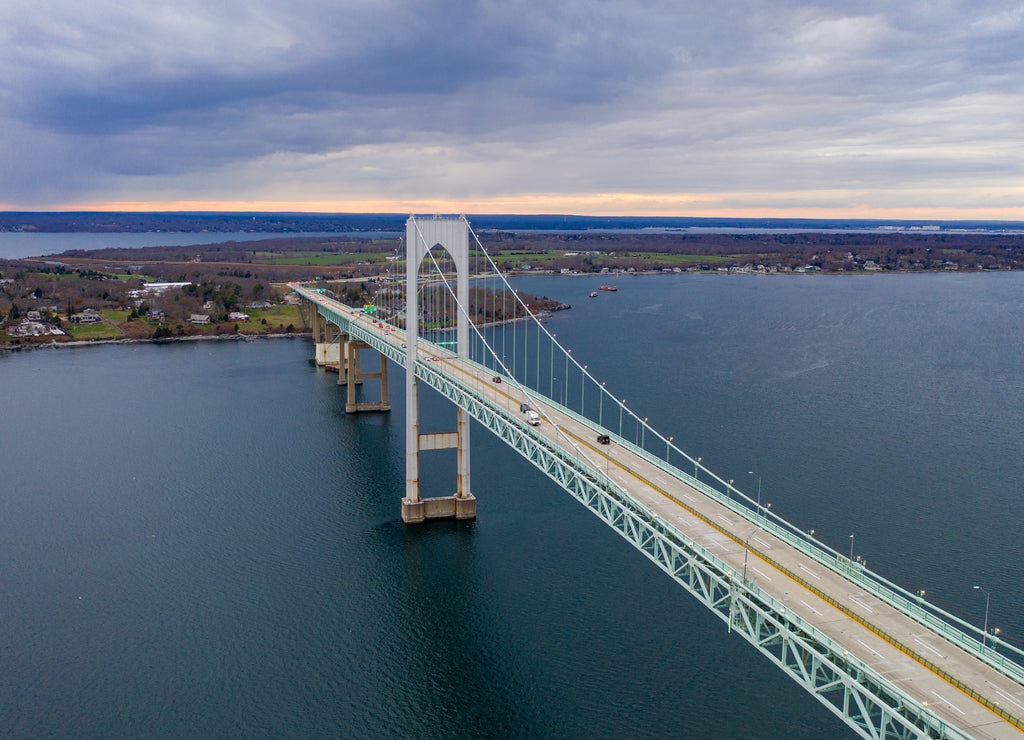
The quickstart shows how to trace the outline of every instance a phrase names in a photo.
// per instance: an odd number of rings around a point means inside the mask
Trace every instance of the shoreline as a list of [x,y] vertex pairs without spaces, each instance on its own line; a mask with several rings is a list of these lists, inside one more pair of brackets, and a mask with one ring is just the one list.
[[[1002,267],[994,269],[960,270],[936,269],[902,270],[838,271],[811,270],[802,272],[792,271],[761,271],[745,269],[713,270],[686,270],[678,273],[654,269],[632,272],[621,272],[613,276],[617,279],[645,276],[714,275],[720,276],[733,275],[762,277],[783,276],[838,276],[857,277],[881,275],[914,274],[932,275],[965,273],[974,274],[985,274],[1021,271],[1011,267]],[[154,338],[80,339],[60,342],[54,341],[13,345],[0,343],[0,354],[41,349],[56,349],[97,345],[147,343],[165,343],[199,341],[253,341],[259,339],[274,339],[304,337],[310,336],[310,329],[303,327],[290,333],[197,335]],[[508,274],[510,278],[548,277],[569,278],[601,277],[607,280],[609,273],[578,272],[566,274],[548,270],[535,270],[527,272],[517,271]],[[534,315],[540,322],[550,318],[555,314],[572,308],[572,304],[562,304],[558,307],[539,310]],[[528,320],[528,316],[523,316],[480,324],[480,328],[489,328]]]
[[223,335],[199,335],[176,337],[164,337],[159,339],[145,338],[100,339],[92,340],[73,340],[62,342],[52,341],[48,342],[21,344],[14,346],[0,345],[0,353],[9,352],[29,351],[41,349],[48,349],[59,350],[65,348],[73,348],[102,345],[149,344],[166,344],[183,342],[206,341],[244,341],[248,342],[263,339],[277,339],[300,338],[308,337],[311,332],[307,329],[286,333],[281,333],[246,335],[238,333]]

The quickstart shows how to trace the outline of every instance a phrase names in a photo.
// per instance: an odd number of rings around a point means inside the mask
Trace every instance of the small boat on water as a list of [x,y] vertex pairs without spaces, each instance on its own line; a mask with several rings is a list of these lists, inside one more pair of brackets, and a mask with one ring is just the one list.
[[589,295],[589,297],[594,298],[598,296],[598,294],[596,291],[592,291]]
[[600,290],[606,291],[613,292],[617,291],[617,286],[613,285],[601,285]]

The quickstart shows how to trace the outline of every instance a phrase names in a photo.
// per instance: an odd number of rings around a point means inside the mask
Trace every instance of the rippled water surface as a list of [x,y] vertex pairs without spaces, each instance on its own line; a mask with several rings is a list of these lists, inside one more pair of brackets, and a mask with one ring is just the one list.
[[[14,737],[646,737],[811,738],[851,736],[841,723],[587,511],[480,427],[473,428],[473,489],[478,498],[478,521],[404,528],[398,516],[404,482],[403,375],[391,372],[392,414],[347,415],[336,377],[311,367],[308,341],[295,340],[89,347],[0,355],[4,392],[0,444],[0,735]],[[982,583],[992,592],[990,623],[1012,636],[1022,634],[1020,534],[1024,508],[1024,274],[756,278],[682,275],[621,278],[618,293],[587,299],[600,279],[530,278],[516,286],[574,304],[548,324],[617,393],[722,475],[754,487],[759,473],[772,508],[841,550],[851,541],[874,569],[980,624],[985,604],[971,585]],[[427,472],[431,496],[450,492],[452,460],[440,455]],[[445,401],[425,393],[424,414],[440,425],[455,422]]]

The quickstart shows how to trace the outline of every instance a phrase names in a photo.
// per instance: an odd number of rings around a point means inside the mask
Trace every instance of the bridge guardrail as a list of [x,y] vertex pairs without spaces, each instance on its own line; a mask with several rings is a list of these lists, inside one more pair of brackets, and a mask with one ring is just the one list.
[[[829,551],[788,522],[772,512],[756,513],[736,500],[633,443],[612,434],[618,441],[636,454],[669,474],[682,479],[694,488],[804,553],[820,564],[860,586],[866,591],[905,614],[1019,683],[1024,684],[1024,667],[1013,660],[952,624],[949,620],[961,623],[972,629],[976,629],[959,618],[929,603],[931,611],[922,605],[927,601],[910,596],[899,586],[861,564],[833,551]],[[593,425],[593,422],[569,411],[577,419]],[[1024,654],[1012,646],[1006,645],[1008,649]]]
[[[739,589],[738,597],[766,617],[773,617],[778,625],[783,621],[803,635],[802,642],[815,644],[817,653],[823,656],[834,655],[848,666],[845,670],[833,663],[833,668],[839,672],[848,672],[850,664],[855,666],[860,675],[868,677],[871,683],[889,695],[901,697],[901,702],[942,730],[945,738],[967,740],[971,737],[942,722],[924,705],[909,697],[900,689],[858,658],[850,654],[848,648],[836,643],[813,624],[805,621],[797,614],[787,610],[786,606],[762,590],[756,582],[744,579],[722,560],[664,520],[645,506],[632,499],[624,489],[601,472],[598,467],[589,472],[595,484],[603,486],[608,494],[620,501],[660,537],[673,547],[680,547],[697,555],[716,576]],[[550,404],[594,429],[595,424],[556,403]],[[724,620],[731,621],[731,613],[725,615],[718,609],[712,610]],[[572,458],[560,448],[563,460]],[[674,475],[681,471],[667,471]],[[480,396],[486,403],[490,400]]]

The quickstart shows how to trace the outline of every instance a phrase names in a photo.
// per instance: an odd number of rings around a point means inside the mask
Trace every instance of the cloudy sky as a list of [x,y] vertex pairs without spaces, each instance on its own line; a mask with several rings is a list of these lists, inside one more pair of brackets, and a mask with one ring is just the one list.
[[919,218],[1024,218],[1024,1],[970,0],[839,0],[818,4],[777,0],[178,0],[1,0],[0,10],[0,210],[143,209],[625,214]]

